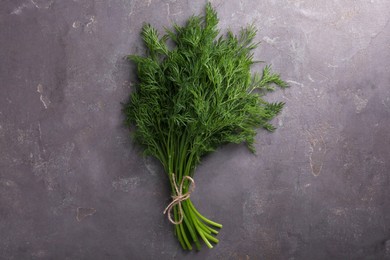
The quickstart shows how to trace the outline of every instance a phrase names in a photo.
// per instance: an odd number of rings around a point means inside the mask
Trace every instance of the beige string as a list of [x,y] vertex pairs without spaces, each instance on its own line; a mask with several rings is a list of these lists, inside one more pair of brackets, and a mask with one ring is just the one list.
[[[172,195],[172,201],[165,209],[163,213],[165,214],[168,213],[168,218],[171,223],[176,225],[182,223],[184,217],[181,202],[190,198],[190,194],[194,191],[195,187],[195,183],[193,179],[189,176],[184,176],[181,182],[179,187],[178,188],[176,181],[175,176],[172,172],[172,181],[177,195]],[[180,217],[178,221],[173,220],[171,212],[172,208],[176,205],[178,205]],[[183,194],[183,189],[184,181],[187,180],[191,182],[189,189],[186,193]]]

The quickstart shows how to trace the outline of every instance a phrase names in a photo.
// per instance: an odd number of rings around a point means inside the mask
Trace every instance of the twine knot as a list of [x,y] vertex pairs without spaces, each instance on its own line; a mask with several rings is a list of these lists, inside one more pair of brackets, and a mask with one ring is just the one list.
[[[195,187],[195,183],[193,179],[189,176],[184,176],[178,188],[175,177],[175,174],[172,173],[172,180],[176,193],[177,194],[171,196],[173,200],[172,201],[165,209],[163,213],[165,214],[168,213],[168,218],[171,223],[177,225],[182,223],[184,217],[181,202],[182,202],[190,198],[190,194],[194,191]],[[172,217],[171,211],[175,205],[177,205],[179,209],[179,214],[180,216],[178,221],[173,220]],[[185,180],[187,180],[191,182],[189,189],[186,193],[183,194],[183,187]]]

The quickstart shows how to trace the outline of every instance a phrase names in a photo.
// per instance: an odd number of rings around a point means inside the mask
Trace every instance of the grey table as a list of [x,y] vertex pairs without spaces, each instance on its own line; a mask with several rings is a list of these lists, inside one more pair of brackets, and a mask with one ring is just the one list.
[[[134,67],[122,58],[129,53],[142,54],[143,48],[139,33],[143,22],[148,21],[161,30],[173,21],[183,23],[189,15],[203,12],[205,1],[57,0],[2,0],[0,7],[0,259],[184,259],[347,259],[390,259],[390,129],[390,1],[384,0],[306,1],[302,0],[230,1],[211,1],[220,15],[220,28],[236,30],[252,22],[259,29],[257,40],[262,42],[254,57],[266,61],[279,71],[291,88],[268,95],[268,100],[286,101],[285,111],[273,122],[279,127],[273,135],[259,129],[256,147],[259,154],[253,155],[242,145],[227,145],[204,159],[196,174],[197,188],[192,198],[203,214],[225,225],[218,237],[222,241],[212,250],[205,249],[200,252],[183,252],[172,233],[172,227],[162,212],[169,201],[169,191],[167,179],[158,163],[151,158],[143,158],[141,149],[132,142],[128,129],[122,125],[121,102],[125,102],[135,82]],[[263,64],[258,64],[253,70],[260,70]]]

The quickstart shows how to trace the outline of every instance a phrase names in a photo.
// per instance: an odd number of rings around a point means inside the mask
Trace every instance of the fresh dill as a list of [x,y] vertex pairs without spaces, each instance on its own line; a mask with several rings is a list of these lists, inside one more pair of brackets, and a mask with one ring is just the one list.
[[[257,31],[253,26],[243,29],[237,36],[230,32],[223,36],[219,36],[217,14],[209,2],[206,6],[205,16],[191,16],[185,26],[175,25],[161,38],[155,28],[148,24],[144,25],[141,34],[147,50],[146,56],[131,55],[127,57],[137,65],[138,82],[136,87],[124,109],[128,125],[136,125],[134,134],[135,140],[145,148],[145,153],[159,159],[170,180],[173,196],[178,195],[173,183],[181,183],[185,176],[193,177],[195,169],[203,156],[228,143],[246,143],[251,151],[255,152],[254,141],[257,127],[262,127],[272,132],[275,128],[268,122],[283,109],[284,102],[270,103],[262,99],[267,91],[273,90],[275,85],[285,88],[287,84],[266,65],[261,74],[251,72],[251,65],[255,64],[252,51],[258,46],[253,41]],[[189,198],[181,202],[184,217],[182,222],[174,226],[176,235],[182,247],[191,250],[193,245],[200,250],[202,240],[210,248],[219,241],[215,237],[221,225],[206,218],[197,211]],[[173,218],[177,221],[181,218],[177,204],[173,209]],[[184,191],[188,191],[190,183],[184,181]],[[175,47],[168,47],[168,41],[172,42]]]

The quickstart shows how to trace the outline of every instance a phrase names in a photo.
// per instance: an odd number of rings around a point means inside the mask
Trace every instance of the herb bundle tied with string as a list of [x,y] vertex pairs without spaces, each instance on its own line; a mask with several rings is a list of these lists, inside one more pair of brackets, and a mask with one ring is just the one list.
[[[209,2],[206,7],[205,16],[192,16],[183,27],[176,24],[172,30],[166,30],[166,34],[160,37],[156,29],[148,24],[143,26],[142,37],[147,49],[146,56],[131,55],[127,57],[137,65],[138,82],[134,91],[124,109],[127,123],[135,126],[134,139],[145,148],[145,153],[158,159],[163,166],[171,185],[172,201],[166,209],[169,219],[174,225],[174,231],[183,249],[201,248],[201,240],[210,248],[219,240],[215,237],[222,225],[205,217],[199,212],[191,201],[190,196],[194,189],[194,173],[203,156],[215,150],[220,146],[229,143],[246,143],[251,151],[255,152],[254,139],[258,126],[273,132],[274,127],[268,122],[280,112],[284,104],[283,102],[271,103],[262,99],[265,93],[274,89],[274,85],[285,88],[287,85],[278,74],[272,73],[269,66],[265,66],[261,75],[257,73],[252,74],[250,68],[255,63],[252,52],[258,45],[252,42],[257,32],[253,26],[242,29],[237,37],[230,31],[224,36],[219,37],[217,14]],[[175,47],[169,48],[166,41],[171,41]]]

